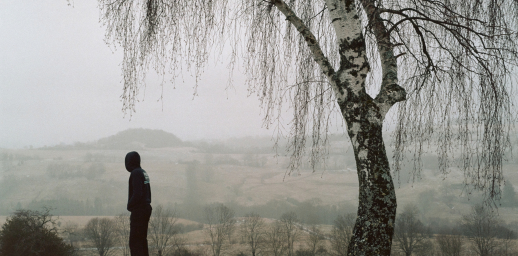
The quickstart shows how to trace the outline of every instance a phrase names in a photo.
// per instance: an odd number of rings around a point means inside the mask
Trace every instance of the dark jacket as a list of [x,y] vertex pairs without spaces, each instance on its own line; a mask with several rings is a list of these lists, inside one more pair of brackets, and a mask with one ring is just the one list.
[[131,173],[129,180],[129,190],[128,197],[127,210],[131,212],[137,209],[141,209],[147,207],[151,202],[151,193],[149,176],[147,174],[140,166],[140,157],[138,153],[133,151],[128,153],[125,160],[126,169]]

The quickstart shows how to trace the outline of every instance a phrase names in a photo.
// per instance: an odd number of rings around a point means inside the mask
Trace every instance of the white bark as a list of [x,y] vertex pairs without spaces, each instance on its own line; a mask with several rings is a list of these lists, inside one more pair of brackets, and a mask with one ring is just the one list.
[[335,72],[327,57],[324,54],[315,36],[310,30],[304,23],[283,0],[275,0],[271,2],[276,6],[278,10],[284,14],[286,18],[297,30],[304,38],[308,46],[313,55],[315,62],[318,63],[322,71],[328,78],[339,101],[343,102],[347,99],[347,94],[341,93],[339,88],[336,83],[334,78]]
[[[340,46],[339,53],[341,58],[348,61],[350,66],[343,66],[343,60],[340,68],[341,70],[350,69],[349,72],[341,72],[338,78],[342,84],[346,84],[350,91],[356,95],[365,89],[365,80],[366,76],[369,71],[369,68],[361,68],[367,63],[368,63],[364,53],[358,52],[354,45],[359,41],[363,41],[362,29],[357,9],[353,2],[349,2],[337,0],[325,0],[329,10],[330,19],[335,31],[338,45]],[[340,94],[336,94],[339,105],[345,103]],[[347,96],[347,90],[343,93]]]

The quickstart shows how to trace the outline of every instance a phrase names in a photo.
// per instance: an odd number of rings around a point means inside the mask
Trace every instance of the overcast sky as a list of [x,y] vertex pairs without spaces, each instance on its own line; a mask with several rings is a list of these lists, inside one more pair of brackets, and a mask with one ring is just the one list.
[[144,100],[137,104],[137,111],[131,119],[121,111],[122,104],[119,98],[122,92],[120,64],[122,58],[120,50],[114,52],[104,42],[104,29],[100,23],[97,1],[74,1],[74,7],[68,6],[66,0],[1,0],[0,5],[0,148],[20,148],[31,145],[36,147],[54,144],[93,141],[129,128],[143,128],[160,129],[173,133],[183,140],[212,139],[259,135],[272,135],[272,132],[261,127],[262,122],[259,102],[256,97],[249,97],[238,76],[235,81],[236,90],[225,91],[227,72],[224,65],[209,68],[202,79],[197,97],[192,98],[194,81],[188,76],[174,89],[169,85],[164,87],[164,102],[157,102],[162,89],[155,83],[149,83],[139,99]]

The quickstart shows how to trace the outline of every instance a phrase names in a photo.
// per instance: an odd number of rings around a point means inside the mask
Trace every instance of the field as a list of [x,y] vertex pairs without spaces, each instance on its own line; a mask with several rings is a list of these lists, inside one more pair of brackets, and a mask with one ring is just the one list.
[[[299,202],[311,200],[323,205],[356,205],[358,190],[358,183],[354,163],[345,162],[344,168],[312,171],[305,168],[288,176],[285,169],[287,157],[270,154],[255,154],[266,160],[262,166],[243,165],[246,154],[225,154],[205,153],[192,147],[139,150],[143,160],[141,165],[148,173],[151,179],[153,199],[153,205],[171,205],[185,203],[195,199],[200,205],[217,202],[226,203],[231,202],[246,206],[263,205],[270,201],[293,199]],[[124,167],[123,161],[126,151],[118,150],[45,150],[41,149],[9,150],[0,150],[0,155],[11,157],[13,160],[2,161],[2,175],[0,181],[2,197],[0,201],[4,216],[19,207],[25,207],[37,201],[68,199],[81,201],[91,205],[102,204],[101,214],[89,213],[76,215],[113,215],[124,212],[127,198],[127,181],[129,176]],[[429,192],[429,197],[439,199],[434,202],[430,202],[428,211],[436,217],[459,218],[460,214],[467,211],[481,196],[475,193],[468,196],[462,185],[463,176],[453,169],[446,179],[435,171],[425,169],[420,180],[408,183],[403,176],[399,184],[396,179],[398,205],[414,202]],[[518,184],[516,165],[505,165],[506,178],[514,184]],[[502,208],[498,211],[506,220],[518,215],[517,210]],[[94,164],[101,164],[102,171],[95,171]],[[438,200],[449,197],[455,200]],[[207,163],[209,155],[213,163]]]
[[[249,211],[255,211],[272,221],[287,211],[296,211],[301,221],[308,227],[316,224],[329,233],[334,219],[338,214],[355,213],[357,204],[358,184],[353,156],[346,140],[332,141],[326,169],[318,168],[314,171],[305,165],[297,172],[288,174],[286,167],[290,156],[271,151],[271,144],[263,140],[244,139],[213,144],[204,142],[184,144],[172,147],[148,147],[138,142],[133,143],[142,157],[142,166],[150,176],[152,189],[153,207],[160,205],[177,210],[183,224],[204,222],[203,206],[218,203],[223,203],[236,211],[236,216],[241,217]],[[96,147],[74,147],[70,146],[35,149],[0,149],[0,224],[5,222],[6,217],[18,209],[29,209],[38,210],[45,206],[50,207],[60,226],[75,223],[81,228],[92,218],[100,216],[111,218],[126,211],[127,192],[129,175],[124,166],[124,156],[130,150]],[[485,197],[480,193],[467,191],[463,185],[464,175],[455,168],[450,168],[447,176],[442,175],[427,160],[419,178],[412,182],[408,167],[395,176],[396,192],[400,211],[406,204],[415,204],[419,210],[419,218],[427,225],[438,223],[454,225],[476,204],[481,203]],[[498,207],[499,217],[513,229],[518,228],[518,208],[505,205],[507,198],[504,192],[503,204]],[[207,241],[206,233],[200,229],[183,234],[190,246],[198,246],[201,251],[209,249],[201,244]],[[513,184],[518,184],[517,164],[513,161],[504,164],[504,174],[509,187],[514,189]],[[244,249],[242,244],[237,243],[231,247],[235,254]],[[426,159],[434,158],[433,154],[427,154]]]

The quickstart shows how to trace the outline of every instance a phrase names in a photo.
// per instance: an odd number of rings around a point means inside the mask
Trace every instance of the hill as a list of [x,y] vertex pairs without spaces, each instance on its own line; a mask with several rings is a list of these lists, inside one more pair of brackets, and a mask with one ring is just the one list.
[[159,148],[180,147],[189,145],[189,143],[185,143],[173,134],[160,130],[139,128],[137,129],[129,129],[119,132],[116,134],[108,137],[102,138],[94,142],[76,142],[72,144],[61,144],[48,147],[46,146],[40,149],[55,150],[76,150],[80,149],[87,150],[105,149],[114,150],[122,150],[133,149],[137,150],[147,148]]
[[122,149],[133,148],[137,149],[146,148],[155,148],[178,147],[185,145],[178,137],[170,133],[166,132],[162,130],[158,130],[146,129],[141,128],[139,129],[130,129],[123,131],[111,136],[104,138],[98,140],[96,144],[97,148],[106,149]]

